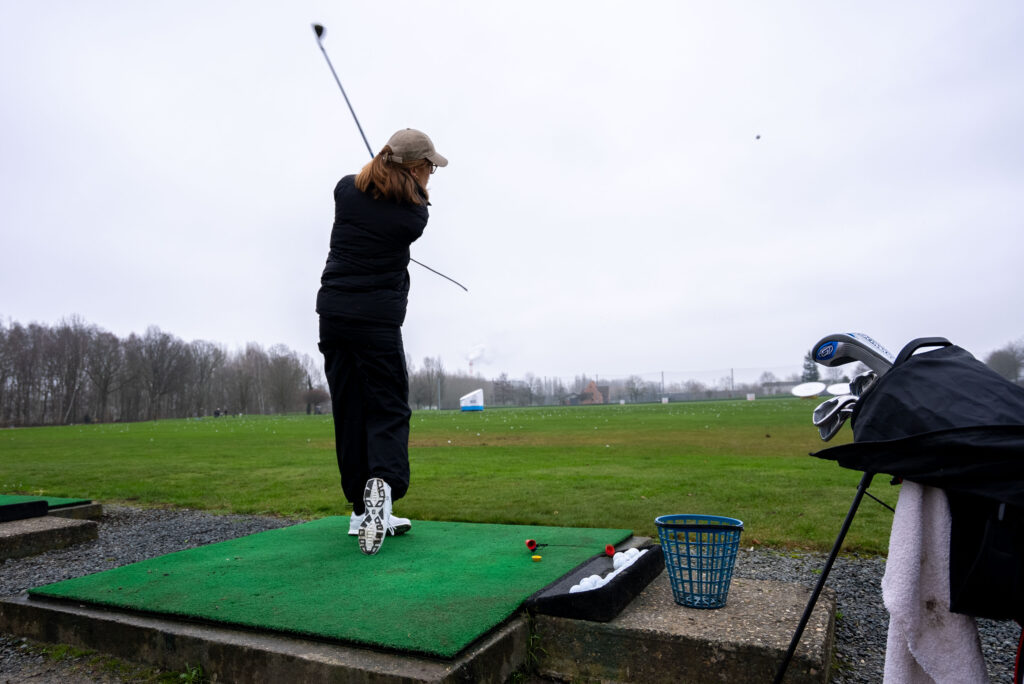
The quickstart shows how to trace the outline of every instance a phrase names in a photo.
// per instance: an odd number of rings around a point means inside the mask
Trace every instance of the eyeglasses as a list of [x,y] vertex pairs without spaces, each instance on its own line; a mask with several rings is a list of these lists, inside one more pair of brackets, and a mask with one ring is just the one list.
[[435,173],[438,167],[437,165],[433,163],[428,161],[430,165],[430,173],[431,175]]

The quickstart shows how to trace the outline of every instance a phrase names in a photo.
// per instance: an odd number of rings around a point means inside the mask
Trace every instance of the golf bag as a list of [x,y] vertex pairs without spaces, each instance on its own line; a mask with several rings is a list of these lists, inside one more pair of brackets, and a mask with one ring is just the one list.
[[867,389],[856,405],[850,418],[855,442],[819,451],[814,456],[837,461],[840,466],[873,474],[882,473],[945,490],[951,513],[950,566],[950,605],[953,612],[994,619],[1012,619],[1024,624],[1024,388],[1007,381],[961,348],[942,340],[948,346],[914,355],[914,341],[899,354],[892,368]]

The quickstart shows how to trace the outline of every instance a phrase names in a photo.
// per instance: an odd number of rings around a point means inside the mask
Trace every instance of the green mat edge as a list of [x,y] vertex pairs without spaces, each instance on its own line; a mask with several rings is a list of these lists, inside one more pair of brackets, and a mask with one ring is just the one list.
[[53,497],[25,495],[18,495],[4,494],[0,496],[0,506],[11,505],[34,501],[45,500],[49,508],[60,508],[75,505],[80,505],[92,503],[92,499],[85,499],[62,497]]

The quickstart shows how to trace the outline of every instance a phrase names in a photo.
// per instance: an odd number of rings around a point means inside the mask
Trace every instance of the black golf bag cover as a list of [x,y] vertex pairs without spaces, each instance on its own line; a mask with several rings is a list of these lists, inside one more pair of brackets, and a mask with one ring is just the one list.
[[859,399],[850,418],[855,442],[819,451],[813,455],[837,461],[843,467],[873,473],[883,473],[945,490],[951,511],[950,570],[950,603],[952,611],[986,618],[1024,620],[1024,389],[1001,377],[963,349],[952,345],[907,357],[882,376]]

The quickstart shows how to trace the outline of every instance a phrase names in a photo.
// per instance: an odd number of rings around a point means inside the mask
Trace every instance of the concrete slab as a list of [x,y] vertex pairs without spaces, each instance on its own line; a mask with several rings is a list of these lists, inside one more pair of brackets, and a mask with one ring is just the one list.
[[[811,589],[797,584],[733,578],[725,608],[700,611],[675,604],[666,572],[661,573],[618,617],[607,623],[577,621],[541,615],[533,617],[540,675],[568,681],[635,682],[675,684],[719,682],[759,684],[773,679],[807,603]],[[794,683],[827,683],[834,640],[835,595],[827,588],[818,602],[784,679]]]
[[0,561],[10,558],[18,558],[37,554],[54,549],[63,548],[87,541],[95,540],[98,536],[98,524],[90,520],[81,520],[57,517],[44,516],[20,520],[0,523]]
[[51,516],[75,519],[84,519],[97,520],[102,517],[103,512],[101,503],[94,501],[86,503],[52,508],[48,509],[48,515]]
[[309,684],[335,682],[390,684],[477,682],[483,684],[505,682],[524,662],[530,635],[526,618],[517,615],[452,660],[440,660],[214,626],[203,625],[20,596],[0,600],[0,631],[46,642],[73,645],[140,662],[180,671],[201,663],[205,675],[222,682],[251,683],[305,682]]

